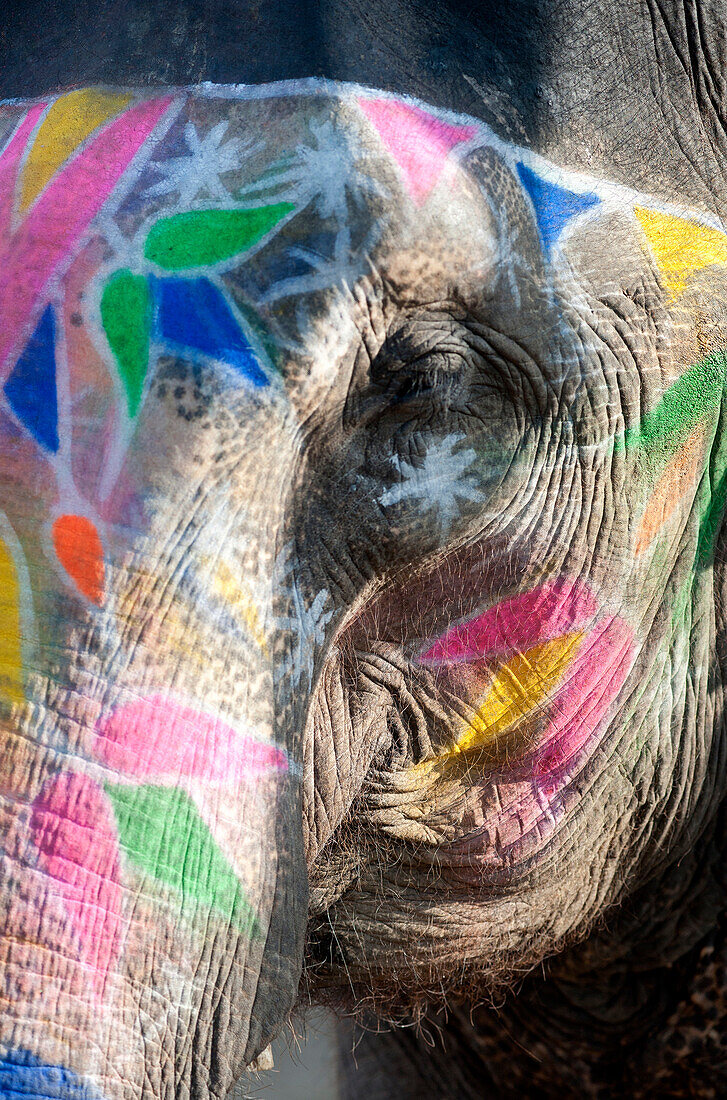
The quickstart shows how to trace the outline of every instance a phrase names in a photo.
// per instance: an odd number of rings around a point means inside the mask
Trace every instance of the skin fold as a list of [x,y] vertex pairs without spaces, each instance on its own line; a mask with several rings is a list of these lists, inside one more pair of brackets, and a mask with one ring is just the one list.
[[[695,1037],[708,1034],[695,980],[720,988],[723,822],[723,517],[727,496],[724,404],[727,244],[720,205],[700,176],[634,167],[554,132],[537,141],[500,112],[451,110],[367,84],[298,79],[259,85],[129,89],[103,84],[0,107],[0,712],[3,748],[0,766],[0,1094],[77,1098],[222,1097],[284,1025],[295,1003],[326,1002],[354,1019],[341,1039],[346,1061],[355,1042],[362,1070],[350,1070],[350,1095],[501,1095],[718,1095],[725,1071],[721,1050],[695,1043],[686,1079],[674,1037],[688,1016]],[[418,1025],[374,1035],[384,1021]]]

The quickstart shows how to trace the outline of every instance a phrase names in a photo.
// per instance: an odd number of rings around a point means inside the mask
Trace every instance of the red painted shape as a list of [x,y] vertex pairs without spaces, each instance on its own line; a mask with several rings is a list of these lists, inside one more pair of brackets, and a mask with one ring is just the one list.
[[86,517],[73,514],[66,514],[57,518],[53,524],[52,533],[54,548],[59,561],[80,592],[90,601],[99,605],[103,602],[105,573],[104,575],[103,548],[97,529],[91,520]]
[[91,969],[94,990],[101,996],[109,972],[119,953],[122,918],[122,895],[118,840],[112,807],[102,787],[88,776],[71,772],[58,775],[47,783],[33,804],[30,827],[33,841],[38,851],[38,865],[53,881],[55,890],[59,892],[78,938],[81,961]]
[[423,662],[436,664],[477,660],[492,655],[522,652],[574,630],[579,629],[595,616],[597,608],[595,600],[589,588],[578,581],[567,579],[557,579],[545,583],[528,592],[506,599],[472,618],[453,626],[422,653],[419,659]]
[[360,98],[357,103],[377,130],[384,144],[398,164],[415,204],[422,205],[439,179],[449,152],[456,145],[470,140],[478,134],[479,128],[474,125],[461,125],[446,123],[423,109],[389,98]]
[[600,621],[584,639],[567,674],[567,679],[553,700],[551,720],[535,755],[534,774],[540,788],[548,796],[558,787],[558,774],[586,745],[607,713],[611,704],[622,687],[631,668],[633,657],[633,631],[621,618],[611,617]]
[[287,756],[284,751],[239,732],[215,715],[176,702],[157,695],[124,706],[104,717],[98,722],[95,752],[99,759],[115,771],[140,780],[165,780],[175,783],[186,777],[236,787],[242,780],[253,779],[272,771],[285,772],[288,768]]

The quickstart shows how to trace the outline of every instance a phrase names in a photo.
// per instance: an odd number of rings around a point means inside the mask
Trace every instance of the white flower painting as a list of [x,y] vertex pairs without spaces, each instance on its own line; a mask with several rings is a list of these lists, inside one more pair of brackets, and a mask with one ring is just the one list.
[[226,173],[239,168],[244,158],[261,151],[264,146],[262,142],[245,142],[240,139],[223,140],[229,125],[228,121],[220,121],[204,137],[200,136],[194,123],[188,121],[184,128],[184,138],[189,150],[187,154],[166,159],[162,162],[155,162],[150,166],[162,177],[144,190],[147,196],[167,196],[176,192],[180,207],[190,207],[197,198],[229,202],[230,193],[221,178]]
[[329,607],[330,593],[322,588],[311,601],[307,601],[301,592],[298,580],[294,574],[295,565],[293,547],[289,544],[279,555],[275,571],[284,594],[289,598],[290,614],[277,617],[276,626],[285,631],[289,631],[291,636],[287,656],[276,665],[275,678],[278,684],[285,682],[288,692],[297,689],[303,681],[308,690],[312,688],[316,652],[325,642],[326,628],[332,617],[334,609]]
[[421,465],[415,465],[395,455],[391,460],[401,478],[377,499],[382,506],[387,507],[403,504],[410,504],[421,514],[435,513],[440,534],[447,535],[461,511],[460,501],[478,502],[485,498],[474,482],[472,475],[466,473],[476,458],[476,453],[472,447],[455,451],[454,447],[466,437],[461,433],[451,433],[428,448]]

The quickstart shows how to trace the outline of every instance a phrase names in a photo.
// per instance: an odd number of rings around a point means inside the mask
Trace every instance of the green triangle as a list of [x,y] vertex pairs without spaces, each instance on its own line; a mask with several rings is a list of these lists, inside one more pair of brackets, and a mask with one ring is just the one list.
[[188,794],[181,789],[152,785],[135,785],[106,784],[106,790],[114,808],[121,848],[132,863],[155,879],[172,888],[181,898],[182,910],[197,911],[197,903],[217,912],[228,922],[257,939],[260,933],[259,925],[243,893],[238,877],[218,847]]

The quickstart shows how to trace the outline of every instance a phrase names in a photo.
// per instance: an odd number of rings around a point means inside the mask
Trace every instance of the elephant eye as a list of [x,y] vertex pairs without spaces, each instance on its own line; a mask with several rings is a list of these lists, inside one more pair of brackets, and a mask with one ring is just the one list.
[[370,376],[371,385],[388,407],[447,400],[457,388],[468,363],[460,350],[437,348],[408,360],[389,355],[379,356],[371,363]]

